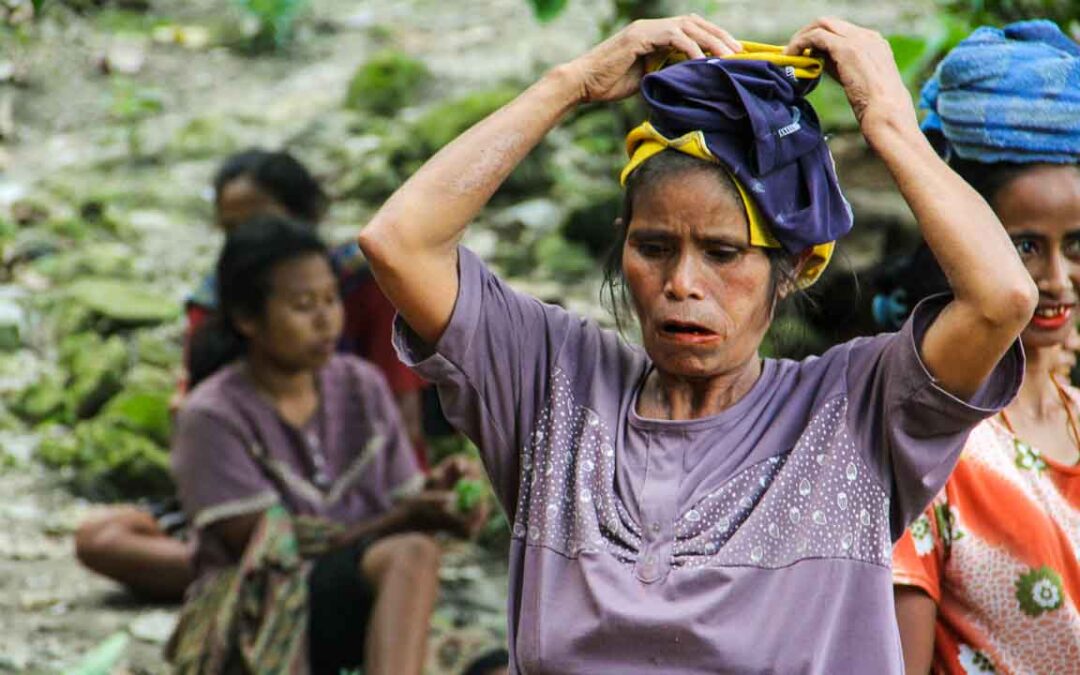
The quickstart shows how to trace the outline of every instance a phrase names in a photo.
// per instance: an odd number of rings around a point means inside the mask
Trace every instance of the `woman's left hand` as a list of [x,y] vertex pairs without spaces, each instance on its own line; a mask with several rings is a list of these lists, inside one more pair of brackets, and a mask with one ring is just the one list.
[[804,27],[794,35],[785,50],[787,54],[800,55],[808,49],[825,57],[827,71],[843,88],[864,136],[872,143],[876,134],[889,125],[911,125],[917,130],[918,124],[912,99],[898,71],[889,42],[879,33],[836,18],[821,18]]
[[484,478],[484,472],[482,467],[476,459],[460,454],[448,456],[432,468],[427,477],[425,484],[425,489],[436,490],[451,490],[462,478],[479,480]]

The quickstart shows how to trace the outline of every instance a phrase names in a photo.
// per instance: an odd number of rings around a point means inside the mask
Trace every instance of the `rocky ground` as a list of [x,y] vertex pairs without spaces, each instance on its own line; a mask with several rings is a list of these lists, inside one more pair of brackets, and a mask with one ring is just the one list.
[[[84,572],[74,561],[70,534],[97,499],[159,492],[168,422],[164,409],[179,356],[180,302],[211,262],[220,240],[210,227],[206,187],[216,163],[225,153],[250,145],[287,146],[316,169],[337,198],[325,232],[330,239],[346,239],[400,178],[472,116],[480,115],[548,66],[579,52],[595,40],[609,4],[570,0],[568,10],[551,24],[538,25],[523,0],[319,0],[301,17],[295,42],[280,53],[251,56],[221,45],[246,34],[224,0],[155,1],[145,10],[94,9],[80,15],[59,7],[0,34],[0,480],[0,672],[64,672],[98,649],[117,652],[117,672],[163,672],[160,649],[171,627],[174,608],[143,604],[110,583]],[[610,114],[580,114],[553,138],[470,236],[470,243],[525,289],[600,318],[595,232],[609,221],[618,144]],[[452,546],[443,572],[444,594],[434,628],[432,672],[457,672],[466,656],[503,635],[505,565],[498,553],[478,547]],[[933,5],[930,0],[895,3],[756,0],[674,3],[712,16],[739,36],[778,41],[820,12],[844,16],[888,30],[919,29]],[[848,267],[872,267],[888,234],[911,219],[855,136],[843,135],[833,141],[857,211],[868,223],[865,236],[848,246]],[[343,103],[358,64],[387,49],[419,60],[431,75],[391,112],[346,109]],[[0,18],[24,10],[30,2],[0,0]]]

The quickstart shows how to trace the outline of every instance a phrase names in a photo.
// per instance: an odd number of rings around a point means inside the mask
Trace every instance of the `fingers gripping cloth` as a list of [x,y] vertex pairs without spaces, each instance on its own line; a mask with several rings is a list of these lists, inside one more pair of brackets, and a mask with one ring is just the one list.
[[1002,28],[981,27],[957,45],[942,61],[921,92],[920,106],[930,111],[922,125],[924,130],[941,132],[948,143],[948,152],[954,152],[964,159],[983,162],[1047,163],[1076,163],[1080,158],[1080,46],[1063,33],[1057,25],[1047,19],[1013,23]]
[[832,158],[821,132],[816,114],[805,97],[818,83],[824,65],[820,58],[784,55],[781,47],[743,41],[743,51],[730,57],[674,61],[671,57],[648,65],[653,71],[642,79],[641,92],[650,110],[650,119],[629,133],[626,140],[629,159],[620,176],[624,186],[635,169],[662,150],[675,150],[723,166],[733,179],[745,207],[753,246],[784,249],[794,255],[810,250],[810,256],[801,269],[796,283],[802,288],[810,286],[822,275],[831,258],[836,240],[852,229],[852,212],[839,187]]

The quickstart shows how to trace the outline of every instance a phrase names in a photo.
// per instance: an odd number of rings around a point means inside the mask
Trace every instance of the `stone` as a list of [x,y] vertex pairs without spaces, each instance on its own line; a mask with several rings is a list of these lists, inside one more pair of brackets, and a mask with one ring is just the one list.
[[128,369],[129,357],[126,343],[117,335],[104,340],[92,332],[66,337],[60,346],[60,361],[69,373],[65,394],[65,404],[68,419],[86,419],[95,415],[122,387],[124,375]]
[[98,68],[105,75],[134,75],[139,73],[143,68],[146,62],[146,52],[145,45],[140,41],[123,40],[114,42],[98,59]]
[[75,281],[67,290],[66,295],[75,302],[85,307],[95,314],[121,327],[133,327],[155,325],[174,319],[180,314],[180,307],[175,301],[151,290],[141,283],[111,278],[86,278]]
[[172,392],[167,390],[158,392],[137,391],[125,390],[113,397],[100,412],[100,419],[107,420],[123,428],[147,437],[164,446],[169,443],[171,421],[169,407]]
[[0,287],[0,351],[13,351],[22,346],[23,336],[27,329],[27,320],[25,311],[19,302],[17,295],[7,292],[7,287]]
[[133,621],[128,628],[129,633],[134,637],[145,642],[162,645],[166,643],[174,630],[177,618],[173,612],[158,610],[143,614]]

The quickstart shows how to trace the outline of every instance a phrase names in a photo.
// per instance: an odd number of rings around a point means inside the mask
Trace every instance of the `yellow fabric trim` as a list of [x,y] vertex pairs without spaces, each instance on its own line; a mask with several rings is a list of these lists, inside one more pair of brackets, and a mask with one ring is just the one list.
[[[644,122],[629,133],[626,139],[627,153],[630,158],[620,174],[620,184],[624,186],[630,175],[649,158],[665,150],[672,149],[715,164],[721,163],[708,148],[702,131],[690,132],[674,139],[669,139],[660,134],[650,122]],[[749,239],[752,246],[771,248],[781,248],[781,243],[776,239],[754,201],[741,182],[728,171],[738,191],[746,212],[749,228]],[[804,265],[796,281],[798,287],[804,289],[816,282],[830,262],[836,242],[829,242],[813,247],[810,257]]]
[[[783,67],[793,67],[796,79],[818,79],[823,71],[824,62],[822,58],[809,56],[810,50],[805,50],[803,55],[788,55],[783,53],[785,48],[781,46],[749,41],[740,41],[744,51],[718,58],[738,60],[754,60],[765,61]],[[685,54],[677,50],[669,50],[668,52],[655,54],[649,57],[646,62],[647,73],[690,59]]]

